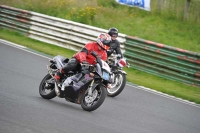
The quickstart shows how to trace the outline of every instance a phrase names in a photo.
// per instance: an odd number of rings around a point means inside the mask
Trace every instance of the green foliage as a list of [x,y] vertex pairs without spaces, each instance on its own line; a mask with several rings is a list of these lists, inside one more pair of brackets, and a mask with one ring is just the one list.
[[[11,6],[28,10],[38,12],[49,15],[82,23],[105,29],[109,29],[111,27],[117,27],[121,33],[131,36],[137,36],[144,39],[149,40],[167,45],[184,49],[191,51],[198,52],[200,51],[200,36],[199,38],[200,30],[200,23],[192,21],[183,22],[183,10],[185,5],[185,1],[181,0],[164,0],[162,7],[162,11],[158,13],[157,0],[151,0],[151,11],[149,12],[140,9],[118,4],[115,0],[109,0],[111,1],[103,0],[82,0],[80,5],[80,0],[43,0],[43,2],[36,0],[1,0],[0,4],[5,4]],[[196,2],[196,0],[192,1],[190,11],[196,9],[196,5],[200,7],[200,2]],[[188,17],[191,18],[191,15]],[[192,11],[195,13],[196,11]],[[198,17],[195,18],[198,19]]]
[[54,56],[58,55],[62,55],[67,57],[69,58],[73,57],[71,56],[76,53],[75,51],[62,48],[58,46],[52,45],[44,42],[40,42],[40,41],[34,39],[28,38],[17,32],[11,31],[13,30],[4,29],[0,28],[0,38],[6,40],[10,41],[23,46],[33,49],[46,54]]
[[88,6],[81,8],[82,9],[72,8],[71,10],[66,16],[67,19],[72,19],[70,20],[86,24],[91,24],[91,23],[94,19],[95,16],[99,9],[99,7],[95,8],[93,7]]
[[116,4],[115,0],[109,0],[111,1],[105,0],[97,0],[98,5],[102,5],[100,6],[105,7],[111,8],[109,7],[117,8],[121,7],[117,2]]

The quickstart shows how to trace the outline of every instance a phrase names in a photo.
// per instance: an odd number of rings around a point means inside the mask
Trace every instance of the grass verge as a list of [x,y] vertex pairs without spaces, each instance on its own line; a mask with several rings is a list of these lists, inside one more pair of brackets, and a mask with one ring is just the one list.
[[[124,69],[127,73],[127,81],[141,86],[145,86],[145,87],[175,96],[195,103],[200,104],[200,88],[192,86],[187,85],[179,82],[166,79],[144,72],[137,70],[133,68],[126,68]],[[76,52],[71,50],[70,50],[53,45],[35,40],[24,36],[16,32],[5,29],[0,29],[0,38],[6,40],[19,44],[38,51],[47,54],[54,56],[59,54],[69,58]]]
[[[40,0],[1,0],[0,4],[3,4],[14,7],[27,10],[44,14],[85,24],[105,29],[109,29],[110,27],[114,27],[118,28],[119,32],[131,36],[137,36],[146,40],[149,40],[171,46],[176,47],[195,52],[199,53],[200,49],[200,36],[199,38],[200,30],[200,23],[188,21],[184,21],[179,17],[174,14],[178,8],[174,8],[174,3],[180,3],[175,6],[180,8],[184,8],[185,0],[168,0],[163,2],[163,6],[166,5],[171,5],[171,7],[162,13],[158,13],[157,8],[157,0],[151,0],[151,11],[149,12],[140,9],[122,5],[118,4],[115,0],[81,0],[81,2],[85,4],[80,4],[80,0],[43,0],[43,2]],[[200,2],[196,0],[193,0],[192,3],[198,6]],[[191,10],[195,8],[192,5],[190,9]],[[180,15],[184,12],[179,12]],[[200,18],[197,15],[196,18]],[[196,10],[193,14],[195,14]]]

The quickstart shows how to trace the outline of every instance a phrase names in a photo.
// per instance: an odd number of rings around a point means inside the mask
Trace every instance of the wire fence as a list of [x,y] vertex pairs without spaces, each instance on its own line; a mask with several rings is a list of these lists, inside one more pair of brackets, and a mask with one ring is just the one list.
[[151,0],[151,8],[153,12],[157,12],[161,15],[165,15],[169,17],[170,18],[176,18],[187,21],[196,22],[200,22],[200,0]]

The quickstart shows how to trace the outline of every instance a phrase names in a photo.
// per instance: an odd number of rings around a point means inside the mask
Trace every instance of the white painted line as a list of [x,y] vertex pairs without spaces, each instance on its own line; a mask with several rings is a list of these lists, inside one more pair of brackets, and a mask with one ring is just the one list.
[[194,102],[190,102],[190,101],[175,97],[161,92],[154,90],[141,86],[134,86],[129,84],[125,84],[127,85],[135,88],[149,92],[163,97],[177,101],[185,104],[190,105],[195,107],[200,108],[200,106],[199,106],[195,103]]
[[12,44],[13,47],[20,48],[27,48],[25,47],[14,43],[4,40],[0,39],[0,42],[2,42],[6,44],[11,46]]
[[2,42],[7,45],[17,48],[30,53],[40,56],[44,58],[51,59],[51,58],[44,56],[40,54],[35,53],[29,50],[27,50],[27,47],[21,46],[17,44],[7,41],[0,39],[0,42]]

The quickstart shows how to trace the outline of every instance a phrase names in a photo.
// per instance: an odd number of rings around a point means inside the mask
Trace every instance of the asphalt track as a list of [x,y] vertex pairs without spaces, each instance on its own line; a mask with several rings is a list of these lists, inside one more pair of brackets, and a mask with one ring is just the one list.
[[81,106],[77,104],[71,103],[57,97],[51,100],[46,100],[40,97],[38,90],[40,82],[47,73],[46,66],[49,64],[48,59],[26,51],[26,48],[22,48],[6,45],[0,42],[0,133],[200,133],[200,106],[185,102],[181,100],[174,99],[164,95],[161,95],[146,91],[130,85],[127,85],[123,92],[115,98],[107,97],[101,107],[92,112],[89,112],[82,110]]

